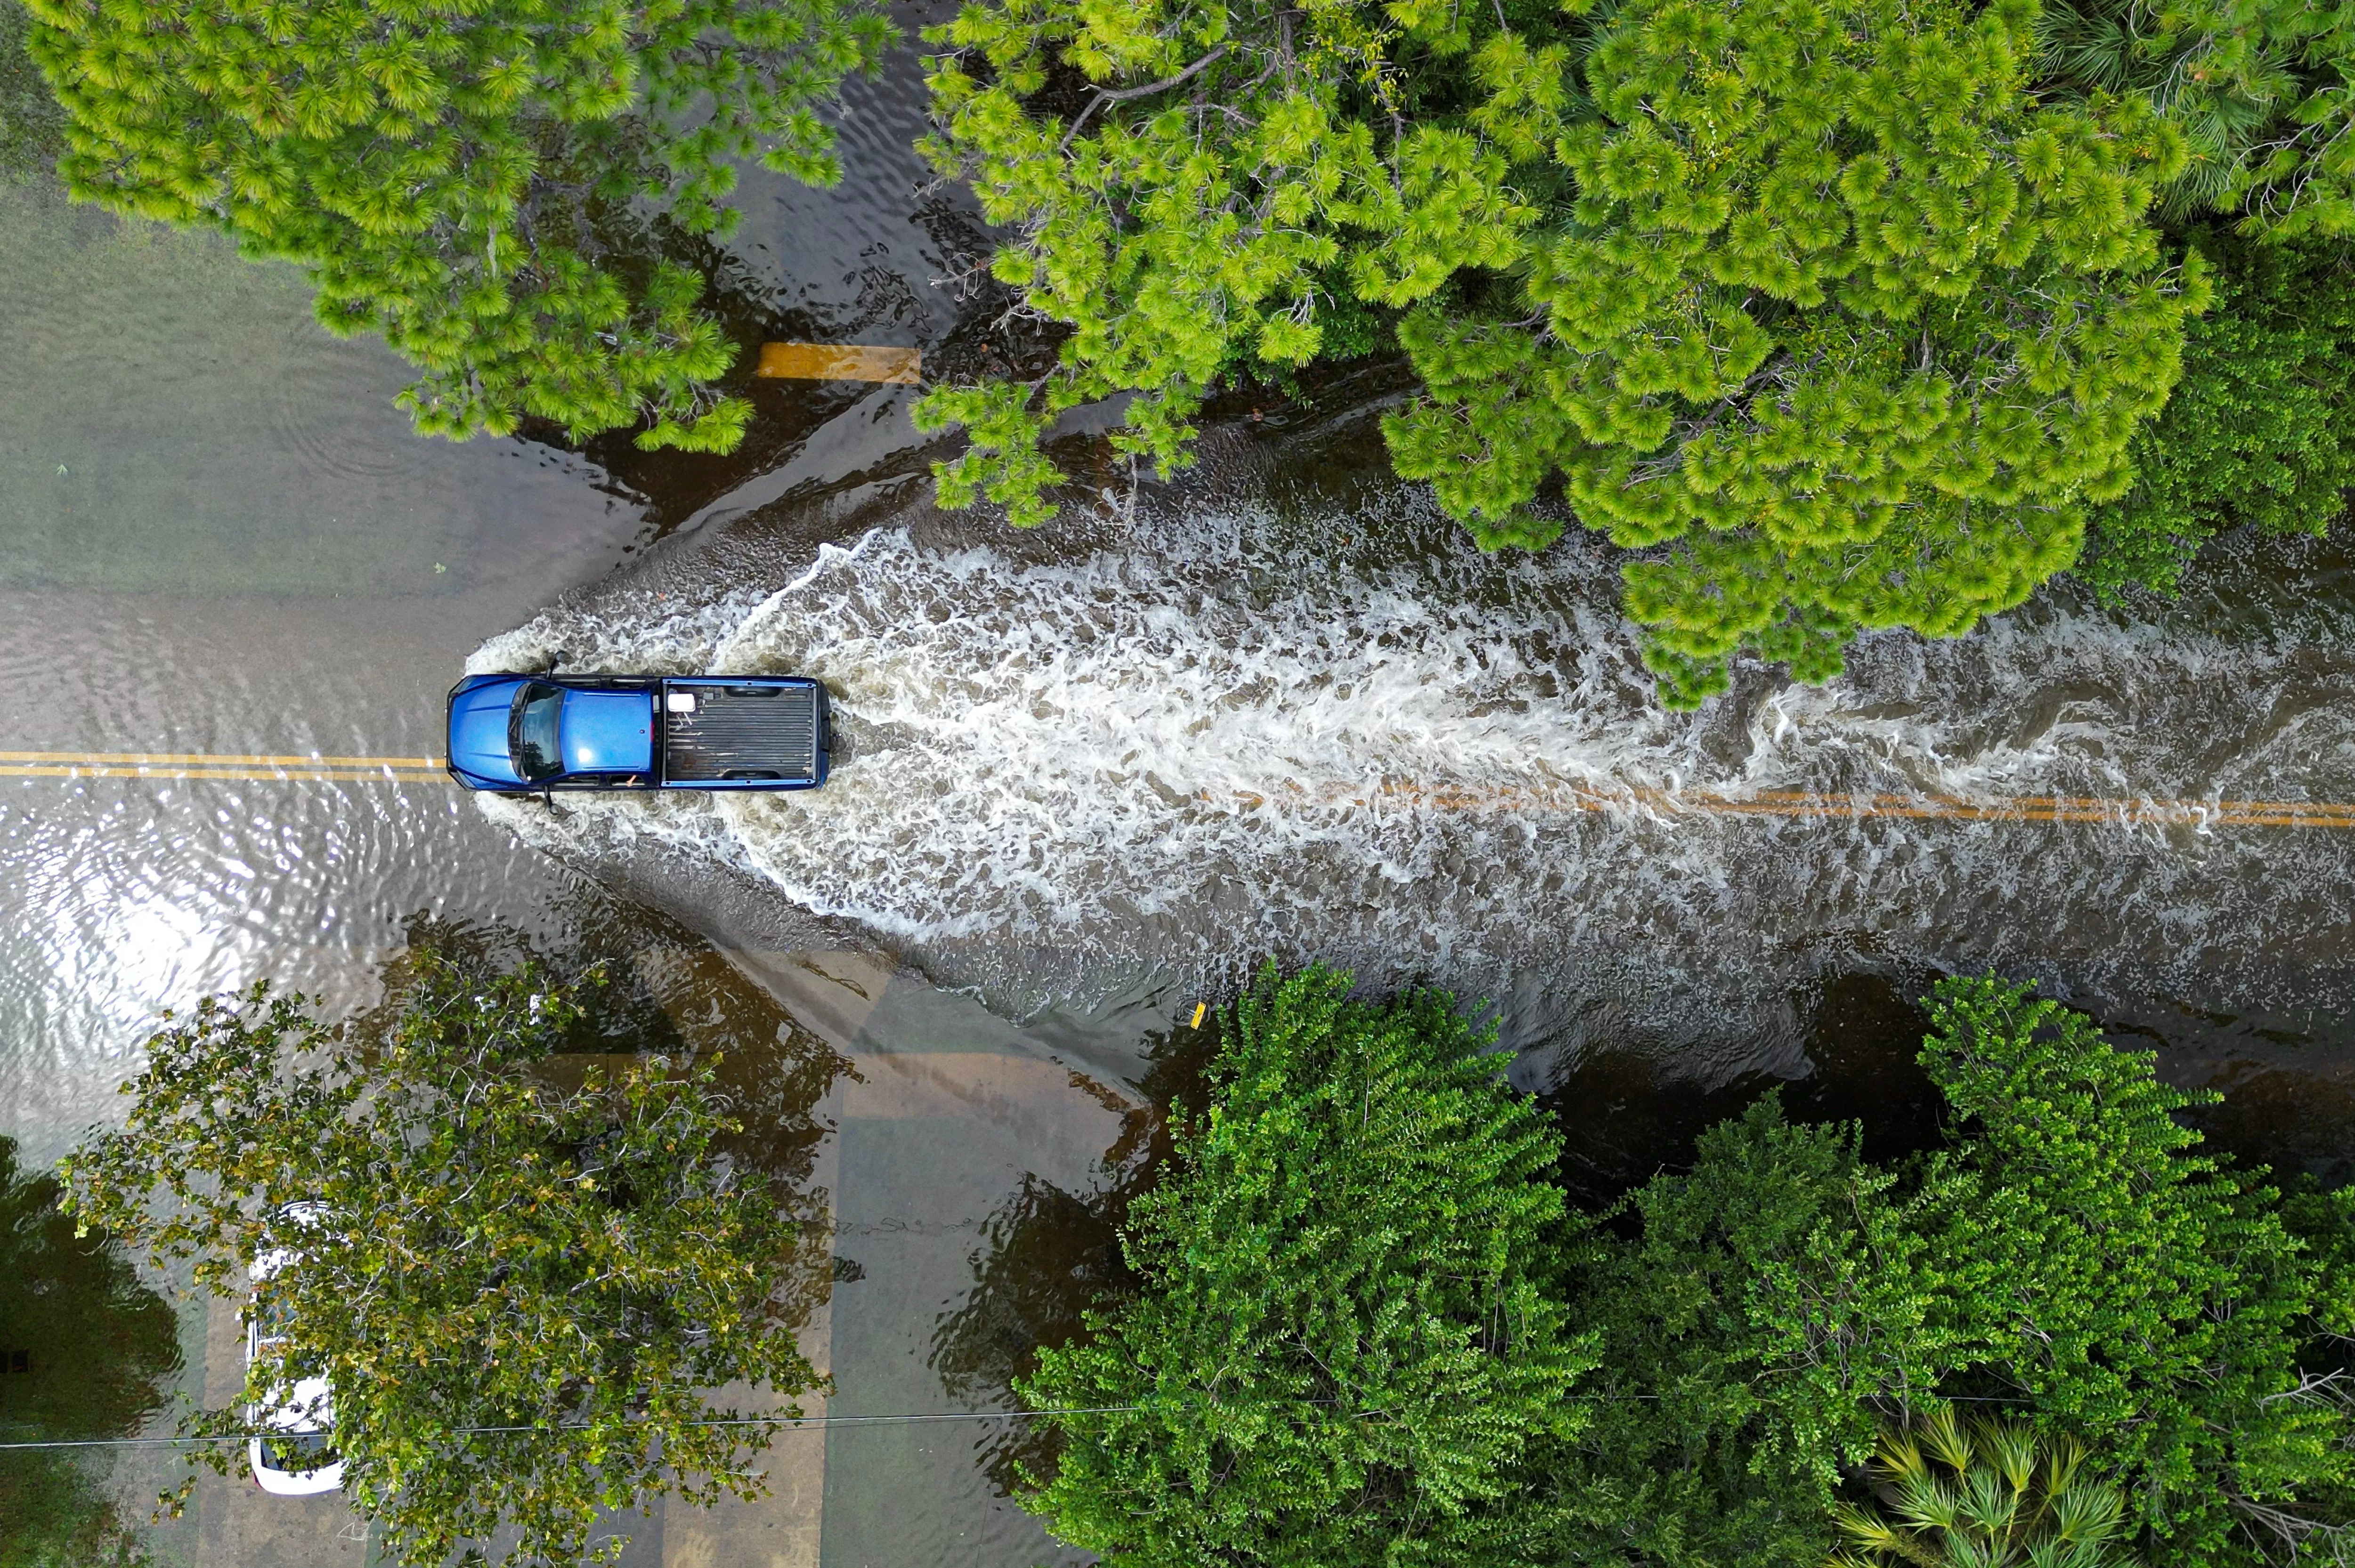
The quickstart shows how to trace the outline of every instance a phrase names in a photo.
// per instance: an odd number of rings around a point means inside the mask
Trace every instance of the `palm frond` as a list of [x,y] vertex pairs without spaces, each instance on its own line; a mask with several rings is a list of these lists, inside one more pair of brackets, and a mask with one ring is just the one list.
[[2105,1482],[2084,1480],[2070,1484],[2051,1500],[2056,1538],[2063,1542],[2098,1546],[2108,1542],[2119,1534],[2124,1514],[2124,1499],[2117,1488]]
[[1926,1475],[1898,1488],[1894,1510],[1901,1520],[1917,1530],[1955,1530],[1964,1521],[1964,1501],[1952,1487],[1940,1478]]
[[1987,1537],[2009,1538],[2019,1513],[2020,1493],[2009,1485],[2005,1476],[1983,1465],[1973,1467],[1960,1478],[1959,1502],[1961,1519],[1973,1531]]
[[1931,1413],[1923,1424],[1923,1440],[1933,1455],[1951,1468],[1958,1472],[1967,1469],[1972,1463],[1973,1454],[1971,1440],[1949,1405]]
[[1980,1430],[1980,1446],[1994,1467],[2015,1494],[2025,1493],[2032,1484],[2037,1467],[2038,1444],[2034,1431],[2021,1423],[1987,1423]]
[[1884,1432],[1876,1452],[1876,1463],[1881,1479],[1894,1485],[1901,1486],[1929,1478],[1929,1468],[1919,1446],[1910,1430],[1899,1429],[1893,1432]]
[[1906,1424],[1884,1425],[1876,1446],[1871,1502],[1836,1501],[1831,1520],[1847,1545],[1828,1568],[2130,1568],[2131,1561],[2119,1547],[2126,1516],[2123,1493],[2112,1481],[2086,1473],[2087,1451],[2073,1436],[2041,1435],[2025,1422],[1979,1421],[1965,1425],[1949,1408]]

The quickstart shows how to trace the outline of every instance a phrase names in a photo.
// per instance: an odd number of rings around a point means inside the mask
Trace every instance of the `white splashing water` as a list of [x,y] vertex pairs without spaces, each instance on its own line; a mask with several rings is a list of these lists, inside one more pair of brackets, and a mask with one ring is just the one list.
[[[560,648],[566,668],[815,673],[833,690],[846,749],[823,791],[768,796],[582,799],[567,817],[488,799],[485,807],[543,846],[579,859],[662,846],[753,874],[800,908],[853,923],[922,959],[990,951],[1223,970],[1272,954],[1491,989],[1523,979],[1629,989],[1740,994],[1865,953],[1883,961],[2013,969],[2097,986],[2105,973],[2175,977],[2198,991],[2342,968],[2353,832],[1912,821],[1664,816],[1641,792],[1785,790],[2355,800],[2355,660],[2343,650],[2160,632],[2047,603],[1953,642],[1868,638],[1843,679],[1812,689],[1756,670],[1701,715],[1660,714],[1614,604],[1615,577],[1604,553],[1570,541],[1541,556],[1481,556],[1405,493],[1373,520],[1381,549],[1313,549],[1265,515],[1189,516],[1058,564],[882,530],[676,608],[624,588],[599,607],[562,610],[484,646],[470,668],[527,668]],[[1448,790],[1558,792],[1566,787],[1621,795],[1623,810],[1463,810]]]

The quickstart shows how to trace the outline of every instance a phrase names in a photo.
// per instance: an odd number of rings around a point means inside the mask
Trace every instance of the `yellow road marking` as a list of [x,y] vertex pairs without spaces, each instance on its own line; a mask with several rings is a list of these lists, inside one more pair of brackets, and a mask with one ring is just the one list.
[[754,373],[758,377],[915,384],[921,380],[921,353],[918,349],[874,345],[765,343]]
[[[1684,815],[2105,823],[2119,825],[2268,826],[2355,830],[2355,802],[2100,797],[2003,797],[1977,800],[1959,796],[1769,791],[1742,795],[1639,788],[1610,792],[1572,787],[1435,786],[1387,780],[1376,788],[1335,784],[1314,789],[1294,784],[1271,796],[1250,791],[1197,793],[1204,803],[1235,802],[1248,810],[1280,801],[1362,810],[1394,804],[1449,811],[1580,812],[1647,810],[1668,816]],[[449,782],[442,760],[436,758],[0,750],[0,778],[208,779],[239,781],[351,781]]]
[[0,766],[0,778],[138,779],[169,780],[206,779],[260,782],[306,781],[383,781],[436,783],[451,783],[447,774],[387,770],[369,772],[354,770],[314,771],[277,770],[269,772],[220,769],[187,769]]
[[214,779],[239,781],[373,781],[448,782],[438,758],[165,753],[20,751],[0,750],[0,778],[97,778],[172,779]]
[[[1666,815],[1691,814],[1797,818],[1896,818],[1923,820],[2111,823],[2124,825],[2257,826],[2355,829],[2355,804],[2330,802],[2088,797],[2006,797],[1978,800],[1956,796],[1766,791],[1742,796],[1643,788],[1622,791],[1476,786],[1432,787],[1387,781],[1375,789],[1334,785],[1313,790],[1297,785],[1282,792],[1286,800],[1361,810],[1394,803],[1451,810],[1605,812],[1644,809]],[[1249,809],[1270,803],[1267,796],[1241,790],[1228,796]],[[1197,798],[1216,804],[1222,797],[1203,790]]]
[[127,764],[186,764],[203,766],[388,767],[439,769],[443,763],[440,758],[311,755],[69,752],[0,750],[0,762]]

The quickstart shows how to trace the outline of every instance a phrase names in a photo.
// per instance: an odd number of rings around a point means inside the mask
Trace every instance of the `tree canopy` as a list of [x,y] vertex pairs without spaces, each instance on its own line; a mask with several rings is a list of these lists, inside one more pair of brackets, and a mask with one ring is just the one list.
[[968,427],[973,450],[938,470],[943,503],[961,506],[986,493],[1020,524],[1053,515],[1043,491],[1061,476],[1036,448],[1052,417],[1080,403],[1135,388],[1114,449],[1167,471],[1186,463],[1192,413],[1231,365],[1296,367],[1316,356],[1337,291],[1394,306],[1423,298],[1460,267],[1509,265],[1532,212],[1504,186],[1505,159],[1462,129],[1364,116],[1362,103],[1396,100],[1395,47],[1460,55],[1468,37],[1464,20],[1444,5],[1287,5],[1261,0],[1178,5],[1146,0],[1096,6],[1003,5],[981,0],[925,36],[945,48],[930,65],[937,132],[922,147],[942,173],[968,180],[991,221],[1014,227],[1020,238],[996,251],[991,270],[1034,310],[1073,327],[1057,368],[1037,384],[991,383],[939,388],[918,408],[923,428]]
[[[1862,1159],[1855,1125],[1793,1125],[1773,1093],[1700,1136],[1689,1168],[1655,1176],[1617,1205],[1556,1222],[1548,1128],[1469,1054],[1444,997],[1343,1004],[1339,978],[1316,970],[1284,988],[1263,978],[1212,1076],[1210,1109],[1123,1233],[1135,1271],[1020,1388],[1033,1408],[1122,1407],[1053,1419],[1067,1441],[1059,1467],[1026,1499],[1069,1542],[1135,1563],[1466,1562],[1631,1568],[1711,1563],[1817,1568],[1843,1549],[1890,1563],[2252,1564],[2318,1552],[2355,1523],[2355,1413],[2342,1394],[2355,1253],[2355,1191],[2294,1194],[2204,1152],[2179,1115],[2211,1098],[2159,1083],[2150,1055],[2115,1049],[2088,1018],[1993,978],[1941,982],[1921,1056],[1949,1112],[1942,1146],[1892,1168]],[[1465,1331],[1466,1278],[1528,1302],[1495,1320],[1542,1325],[1544,1404],[1523,1404]],[[1452,1447],[1480,1486],[1422,1499],[1430,1456]],[[1954,1517],[1906,1512],[1908,1490],[1962,1499]],[[1423,1413],[1487,1417],[1479,1440]],[[1369,1463],[1369,1440],[1415,1456]]]
[[2230,214],[2244,232],[2275,238],[2355,235],[2355,14],[2330,0],[2192,0],[2156,6],[2127,0],[2056,0],[2046,24],[2040,63],[2048,86],[2057,91],[2142,96],[2186,131],[2191,156],[2163,207],[2178,218],[2208,210]]
[[2176,1114],[2213,1098],[2161,1085],[2147,1054],[2115,1050],[2086,1017],[1994,979],[1942,981],[1922,1058],[1953,1117],[1946,1145],[1911,1169],[1881,1170],[1858,1157],[1854,1128],[1786,1124],[1774,1096],[1702,1137],[1691,1172],[1657,1178],[1631,1198],[1638,1237],[1593,1245],[1573,1304],[1572,1323],[1603,1331],[1602,1399],[1568,1483],[1597,1507],[1588,1539],[1632,1562],[1693,1549],[1820,1563],[1842,1472],[1872,1457],[1886,1413],[1928,1414],[1955,1397],[2022,1422],[2047,1441],[2081,1441],[2123,1495],[2137,1556],[2159,1564],[2245,1563],[2350,1517],[2350,1411],[2332,1394],[2355,1192],[2285,1202],[2263,1178],[2205,1155]]
[[400,399],[429,434],[508,433],[527,415],[559,422],[575,438],[645,420],[639,445],[730,450],[741,437],[750,405],[714,387],[736,352],[698,302],[701,277],[662,256],[618,251],[605,228],[631,203],[656,202],[688,233],[728,233],[736,215],[723,205],[741,156],[819,185],[838,177],[832,132],[816,112],[850,73],[875,70],[893,31],[873,0],[352,0],[327,5],[277,0],[25,0],[37,23],[29,48],[70,118],[60,170],[72,195],[128,214],[226,229],[248,254],[296,262],[317,284],[317,318],[333,332],[378,334],[421,372]]
[[2179,135],[2135,99],[2087,109],[2039,107],[2025,91],[2035,8],[2002,3],[1977,15],[1881,1],[1751,0],[1735,9],[1687,0],[1639,0],[1616,11],[1586,65],[1598,117],[1563,129],[1554,146],[1579,192],[1568,230],[1534,249],[1523,289],[1533,323],[1413,314],[1401,333],[1429,391],[1420,407],[1387,423],[1399,471],[1433,482],[1444,506],[1503,542],[1539,541],[1557,531],[1521,512],[1553,471],[1580,520],[1628,547],[1668,546],[1626,567],[1626,598],[1669,701],[1688,705],[1724,684],[1726,656],[1742,649],[1789,662],[1801,679],[1827,678],[1856,630],[1891,625],[1950,636],[2013,604],[2076,557],[2085,501],[2115,497],[2130,482],[2124,450],[2138,422],[2158,411],[2179,374],[2182,315],[2202,301],[2199,269],[2162,270],[2143,210],[2181,158]]
[[2184,377],[2161,414],[2137,432],[2128,451],[2136,480],[2127,493],[2093,509],[2087,552],[2074,571],[2108,595],[2128,586],[2170,594],[2201,544],[2236,526],[2319,535],[2347,513],[2347,493],[2355,487],[2355,249],[2342,239],[2307,238],[2256,241],[2210,232],[2195,239],[2215,260],[2216,298],[2211,310],[2190,323],[2184,353]]
[[936,166],[973,181],[991,218],[1014,228],[992,267],[1031,312],[1071,326],[1059,365],[1041,378],[942,387],[919,408],[927,429],[967,428],[971,450],[937,468],[945,503],[996,501],[1018,524],[1048,518],[1060,472],[1037,444],[1058,414],[1083,401],[1131,393],[1114,448],[1166,472],[1187,462],[1192,417],[1224,376],[1316,357],[1328,322],[1367,307],[1393,312],[1423,394],[1383,425],[1396,471],[1425,482],[1485,546],[1543,547],[1572,519],[1630,550],[1624,597],[1669,705],[1692,706],[1726,683],[1730,656],[1747,652],[1820,681],[1866,628],[1958,635],[2077,561],[2090,514],[2126,494],[2151,447],[2135,445],[2181,376],[2185,326],[2209,298],[2204,258],[2162,251],[2158,218],[2220,210],[2274,238],[2355,228],[2355,36],[2345,8],[2290,0],[2177,6],[1851,0],[1639,0],[1602,7],[1118,4],[1076,6],[971,0],[932,39]]
[[[2198,1151],[2200,1139],[2176,1114],[2218,1097],[2159,1083],[2151,1054],[2114,1049],[2086,1016],[1992,980],[1944,983],[1923,1058],[1954,1113],[1974,1130],[1933,1165],[1918,1224],[1945,1275],[1929,1323],[1939,1363],[2025,1404],[2043,1430],[2091,1436],[2127,1477],[2130,1508],[2169,1555],[2200,1561],[2227,1550],[2230,1535],[2305,1495],[2342,1505],[2350,1473],[2349,1410],[2318,1392],[2300,1362],[2309,1351],[2325,1351],[2355,1308],[2335,1287],[2344,1254],[2309,1247],[2285,1221],[2279,1194],[2263,1178]],[[2351,1190],[2335,1206],[2350,1213]]]
[[1541,1179],[1559,1148],[1540,1112],[1500,1082],[1488,1041],[1434,991],[1383,1006],[1349,1001],[1348,977],[1315,968],[1286,980],[1266,972],[1236,1009],[1231,1037],[1210,1069],[1213,1101],[1203,1118],[1178,1131],[1172,1171],[1133,1206],[1123,1249],[1143,1289],[1089,1315],[1082,1341],[1042,1351],[1037,1373],[1016,1383],[1026,1404],[1049,1414],[1062,1442],[1052,1478],[1034,1477],[1031,1501],[1061,1538],[1120,1563],[1188,1568],[1210,1561],[1337,1568],[1355,1563],[1458,1563],[1490,1546],[1515,1467],[1531,1443],[1574,1432],[1581,1417],[1563,1396],[1593,1359],[1542,1283],[1540,1241],[1561,1216],[1561,1192]]
[[[780,1429],[771,1418],[712,1406],[707,1391],[748,1382],[788,1397],[825,1384],[797,1349],[796,1328],[825,1287],[826,1231],[763,1177],[741,1175],[715,1145],[739,1129],[717,1089],[716,1063],[591,1065],[569,1080],[549,1061],[581,1015],[581,984],[559,984],[533,966],[486,975],[421,950],[391,1029],[377,1043],[344,1041],[293,998],[260,985],[237,999],[209,999],[153,1039],[124,1129],[95,1135],[64,1164],[71,1212],[165,1260],[188,1260],[201,1287],[243,1298],[250,1262],[277,1247],[293,1252],[244,1311],[267,1310],[284,1337],[264,1340],[236,1404],[184,1417],[187,1436],[229,1436],[248,1430],[245,1408],[311,1377],[327,1380],[346,1492],[400,1562],[438,1567],[511,1527],[509,1563],[570,1563],[619,1552],[619,1541],[587,1550],[596,1514],[666,1492],[698,1503],[762,1487],[749,1462]],[[245,1458],[241,1445],[197,1450],[224,1472]]]

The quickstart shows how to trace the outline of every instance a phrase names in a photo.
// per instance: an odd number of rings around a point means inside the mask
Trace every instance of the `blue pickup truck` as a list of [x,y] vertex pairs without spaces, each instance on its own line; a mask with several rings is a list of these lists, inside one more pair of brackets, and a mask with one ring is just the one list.
[[811,677],[667,677],[499,673],[470,675],[453,688],[448,698],[446,767],[456,781],[469,789],[518,794],[564,789],[805,789],[825,784],[830,761],[831,714],[826,687]]

